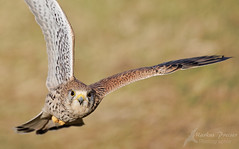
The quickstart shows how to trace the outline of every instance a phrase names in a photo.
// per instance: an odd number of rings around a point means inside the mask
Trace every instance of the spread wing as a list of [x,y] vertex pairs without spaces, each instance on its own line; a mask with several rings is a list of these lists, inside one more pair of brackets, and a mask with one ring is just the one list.
[[50,90],[65,82],[69,80],[73,77],[73,61],[74,37],[72,29],[70,24],[67,19],[67,18],[59,5],[56,0],[25,0],[34,15],[37,22],[41,28],[45,38],[47,48],[48,60],[48,75],[46,83],[47,88]]
[[171,73],[172,73],[178,70],[183,70],[185,69],[198,67],[223,61],[228,59],[232,57],[227,57],[216,55],[212,55],[214,56],[205,56],[190,58],[183,59],[172,61],[167,62],[156,65],[155,66],[138,68],[139,69],[134,69],[120,73],[114,75],[107,78],[101,80],[95,83],[90,85],[96,92],[98,96],[103,97],[112,92],[124,86],[134,82],[155,76],[161,75],[165,75]]

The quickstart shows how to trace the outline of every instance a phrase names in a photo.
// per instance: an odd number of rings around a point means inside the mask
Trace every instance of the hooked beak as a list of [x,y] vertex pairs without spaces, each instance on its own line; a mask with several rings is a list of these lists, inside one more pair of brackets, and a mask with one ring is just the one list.
[[80,105],[84,104],[83,103],[83,101],[87,100],[86,99],[84,95],[83,94],[79,94],[76,99],[79,101]]

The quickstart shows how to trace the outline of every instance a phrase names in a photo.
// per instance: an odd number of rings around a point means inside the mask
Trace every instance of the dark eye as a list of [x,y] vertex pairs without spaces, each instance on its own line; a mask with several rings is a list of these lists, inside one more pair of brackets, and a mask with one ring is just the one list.
[[70,94],[71,96],[75,96],[75,92],[72,90],[71,89]]
[[88,98],[91,98],[92,96],[92,92],[89,92],[87,95]]

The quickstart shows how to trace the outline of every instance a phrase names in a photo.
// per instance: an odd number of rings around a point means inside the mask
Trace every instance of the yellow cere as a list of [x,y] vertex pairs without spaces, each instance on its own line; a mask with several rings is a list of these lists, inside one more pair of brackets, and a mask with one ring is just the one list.
[[79,99],[81,97],[85,100],[86,99],[84,95],[83,94],[79,94],[75,99]]

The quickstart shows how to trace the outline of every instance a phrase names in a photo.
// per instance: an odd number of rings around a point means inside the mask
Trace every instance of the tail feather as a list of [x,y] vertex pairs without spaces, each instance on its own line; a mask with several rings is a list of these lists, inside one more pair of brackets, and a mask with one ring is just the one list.
[[35,130],[41,129],[45,125],[48,123],[49,119],[45,119],[47,118],[43,119],[41,118],[43,114],[43,112],[40,113],[35,117],[29,121],[25,123],[22,125],[16,127],[16,132],[19,133],[27,133],[31,132]]
[[80,126],[84,125],[83,119],[80,118],[75,121],[71,122],[68,122],[63,125],[59,125],[58,123],[54,123],[51,119],[51,115],[47,116],[44,116],[44,113],[42,112],[35,117],[29,121],[22,125],[16,127],[15,129],[17,133],[29,133],[35,131],[36,131],[36,134],[43,134],[49,131],[50,130],[57,130],[62,128],[66,128],[72,126]]

